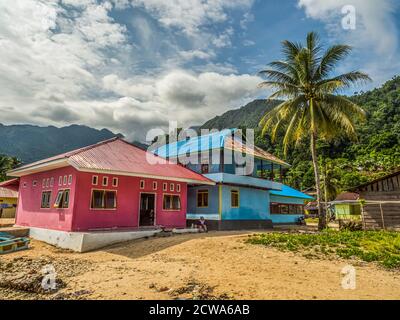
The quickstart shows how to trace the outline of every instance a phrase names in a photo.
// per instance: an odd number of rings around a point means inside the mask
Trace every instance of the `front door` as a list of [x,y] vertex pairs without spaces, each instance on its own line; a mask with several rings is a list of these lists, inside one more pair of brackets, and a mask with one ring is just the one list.
[[154,226],[155,222],[155,194],[152,194],[142,193],[140,199],[140,211],[139,226]]

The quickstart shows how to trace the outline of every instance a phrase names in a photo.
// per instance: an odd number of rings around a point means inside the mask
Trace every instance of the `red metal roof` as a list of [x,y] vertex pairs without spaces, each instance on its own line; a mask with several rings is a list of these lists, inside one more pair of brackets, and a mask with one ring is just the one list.
[[0,187],[0,198],[17,198],[18,196],[18,192],[7,188]]
[[0,187],[1,187],[15,191],[18,191],[19,189],[19,178],[14,178],[16,179],[5,180],[7,181],[0,182]]
[[45,168],[46,164],[50,164],[55,161],[65,159],[71,165],[81,171],[110,171],[114,173],[150,176],[173,179],[196,183],[214,184],[212,181],[203,176],[180,165],[175,164],[144,150],[132,145],[125,141],[119,138],[114,138],[86,147],[82,148],[29,164],[12,171],[9,174],[17,173],[26,170],[31,170],[35,167],[40,166]]

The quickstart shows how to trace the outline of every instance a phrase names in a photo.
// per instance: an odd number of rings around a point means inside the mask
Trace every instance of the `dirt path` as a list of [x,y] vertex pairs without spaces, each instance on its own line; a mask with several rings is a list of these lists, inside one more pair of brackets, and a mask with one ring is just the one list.
[[[53,262],[59,275],[66,284],[65,288],[59,291],[58,296],[70,298],[101,299],[161,299],[194,298],[267,299],[400,299],[400,273],[387,271],[372,264],[357,263],[357,290],[342,290],[340,270],[349,262],[336,260],[310,260],[300,255],[255,245],[245,244],[247,233],[229,232],[211,232],[206,235],[183,235],[134,241],[95,252],[80,254],[63,251],[33,240],[32,249],[2,256],[0,261],[12,268],[14,263],[28,261],[31,266],[33,261],[45,257],[46,261]],[[12,290],[0,289],[0,298],[36,298],[36,294],[24,295]]]

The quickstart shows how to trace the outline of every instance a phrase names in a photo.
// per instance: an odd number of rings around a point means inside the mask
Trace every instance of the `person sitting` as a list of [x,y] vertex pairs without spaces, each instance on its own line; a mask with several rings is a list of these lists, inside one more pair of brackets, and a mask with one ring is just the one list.
[[208,232],[206,221],[203,216],[201,216],[199,221],[197,222],[196,226],[199,230],[201,232]]

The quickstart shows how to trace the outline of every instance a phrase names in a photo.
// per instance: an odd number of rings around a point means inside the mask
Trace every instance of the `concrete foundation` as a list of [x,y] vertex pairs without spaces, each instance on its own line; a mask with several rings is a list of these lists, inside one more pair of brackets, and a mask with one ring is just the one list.
[[[206,225],[207,223],[208,230],[226,231],[249,230],[257,230],[272,229],[273,225],[272,220],[264,220],[206,220]],[[187,225],[188,227],[198,222],[198,220],[187,219]]]
[[70,232],[46,229],[31,227],[29,234],[31,238],[42,241],[61,248],[68,249],[78,252],[86,252],[101,248],[114,244],[141,238],[151,237],[163,231],[159,229],[155,230],[116,231],[104,231],[82,232]]

